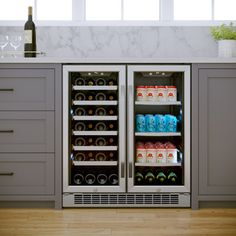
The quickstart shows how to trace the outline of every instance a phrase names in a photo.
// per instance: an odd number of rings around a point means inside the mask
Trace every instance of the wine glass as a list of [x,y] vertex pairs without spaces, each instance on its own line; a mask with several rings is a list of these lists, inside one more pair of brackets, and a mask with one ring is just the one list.
[[[14,49],[16,53],[17,48],[20,47],[22,39],[23,38],[19,35],[11,35],[9,38],[10,45],[14,48]],[[16,54],[14,54],[14,57],[16,57]]]
[[3,53],[4,48],[7,46],[9,38],[7,35],[0,35],[0,42],[1,54],[1,58],[5,57],[4,56]]

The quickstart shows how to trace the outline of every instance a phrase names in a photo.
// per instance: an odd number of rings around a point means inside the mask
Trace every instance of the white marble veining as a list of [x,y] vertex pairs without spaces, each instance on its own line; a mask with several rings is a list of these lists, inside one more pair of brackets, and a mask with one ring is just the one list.
[[[201,57],[217,57],[217,43],[211,38],[209,27],[180,27],[156,26],[146,27],[148,26],[133,27],[125,26],[121,27],[87,26],[80,27],[70,26],[66,27],[37,27],[37,44],[38,50],[46,52],[48,57],[87,58],[166,58]],[[16,32],[23,33],[23,28],[19,27],[0,27],[0,34],[7,34]]]

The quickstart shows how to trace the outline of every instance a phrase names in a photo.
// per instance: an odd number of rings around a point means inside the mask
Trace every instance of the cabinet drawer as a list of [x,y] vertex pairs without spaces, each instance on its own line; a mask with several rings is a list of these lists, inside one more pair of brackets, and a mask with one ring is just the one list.
[[54,69],[34,69],[20,68],[14,69],[0,69],[0,110],[54,110],[54,75],[55,77]]
[[54,112],[0,112],[0,153],[7,152],[54,152]]
[[40,195],[46,194],[50,195],[54,194],[54,154],[0,154],[0,195],[5,195],[9,194],[22,195],[30,194],[35,195],[35,194]]

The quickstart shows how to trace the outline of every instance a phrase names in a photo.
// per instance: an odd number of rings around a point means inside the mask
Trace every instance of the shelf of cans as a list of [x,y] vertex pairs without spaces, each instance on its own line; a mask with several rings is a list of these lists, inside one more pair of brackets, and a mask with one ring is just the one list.
[[176,102],[177,100],[177,90],[176,86],[136,86],[136,101],[141,101],[158,102],[156,103],[161,102],[159,103],[166,102]]
[[169,165],[176,166],[180,166],[182,161],[182,153],[178,150],[174,144],[168,141],[168,142],[163,143],[158,141],[159,142],[137,142],[136,145],[136,166],[148,166],[150,163],[150,166],[164,166],[166,165],[171,166]]

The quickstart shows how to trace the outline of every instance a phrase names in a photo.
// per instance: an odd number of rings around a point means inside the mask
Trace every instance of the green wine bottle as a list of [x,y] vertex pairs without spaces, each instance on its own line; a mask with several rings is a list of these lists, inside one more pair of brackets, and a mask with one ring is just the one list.
[[177,179],[177,175],[172,171],[171,171],[168,176],[167,178],[169,182],[174,183],[176,183]]
[[135,179],[136,183],[141,183],[142,182],[144,178],[142,173],[138,171],[135,173]]
[[157,174],[156,178],[159,183],[163,183],[166,179],[166,176],[163,171],[161,171]]
[[145,176],[145,180],[149,183],[150,183],[150,184],[154,182],[155,178],[155,177],[151,170],[150,171],[149,170]]

